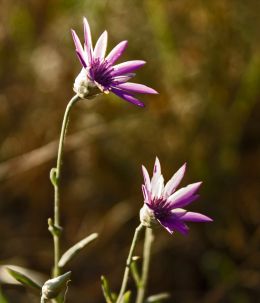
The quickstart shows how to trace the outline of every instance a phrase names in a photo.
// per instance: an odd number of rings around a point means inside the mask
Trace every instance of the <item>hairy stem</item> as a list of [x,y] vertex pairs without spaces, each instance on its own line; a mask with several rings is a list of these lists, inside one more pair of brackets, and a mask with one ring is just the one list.
[[147,283],[149,271],[150,258],[151,254],[151,246],[154,238],[153,234],[152,229],[148,228],[146,228],[145,235],[144,248],[143,257],[143,261],[141,278],[140,282],[138,286],[137,294],[136,303],[143,303],[146,290]]
[[140,232],[143,228],[143,225],[141,224],[136,228],[135,232],[130,249],[128,257],[126,263],[123,279],[121,287],[116,303],[121,303],[124,293],[125,293],[128,280],[129,277],[130,267],[132,260],[133,254]]

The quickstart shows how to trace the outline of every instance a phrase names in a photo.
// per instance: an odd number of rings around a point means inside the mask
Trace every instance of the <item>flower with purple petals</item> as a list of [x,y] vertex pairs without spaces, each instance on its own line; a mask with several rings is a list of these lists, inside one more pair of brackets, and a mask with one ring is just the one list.
[[107,93],[112,92],[121,98],[129,102],[142,107],[145,105],[135,97],[135,93],[157,94],[156,90],[141,84],[128,82],[131,78],[135,76],[134,71],[143,66],[147,62],[140,60],[136,60],[128,61],[115,65],[114,64],[120,57],[127,46],[127,41],[122,41],[112,49],[110,53],[106,56],[107,40],[108,35],[106,31],[100,36],[93,50],[90,28],[87,19],[84,18],[84,48],[74,30],[72,30],[72,34],[76,49],[77,55],[82,66],[82,70],[76,79],[74,85],[74,91],[82,98],[83,98],[95,95],[99,93]]
[[197,182],[176,190],[178,186],[183,178],[186,168],[186,164],[183,165],[164,186],[164,179],[161,173],[161,166],[158,158],[156,158],[153,173],[152,179],[150,180],[149,174],[144,166],[142,166],[144,181],[144,185],[142,185],[142,189],[144,198],[144,204],[140,212],[140,220],[143,225],[150,228],[159,223],[161,225],[171,234],[175,231],[177,231],[183,234],[187,234],[189,229],[185,222],[191,221],[192,222],[210,222],[214,220],[202,214],[194,212],[190,212],[184,209],[183,208],[197,199],[200,196],[196,193],[202,182]]

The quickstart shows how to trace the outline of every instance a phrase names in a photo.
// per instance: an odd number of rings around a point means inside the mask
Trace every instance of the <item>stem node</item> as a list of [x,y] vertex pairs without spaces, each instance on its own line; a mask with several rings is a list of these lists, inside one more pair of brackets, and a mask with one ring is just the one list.
[[53,236],[58,236],[58,238],[61,234],[63,230],[64,229],[60,226],[58,226],[54,224],[52,219],[50,217],[48,220],[48,229]]

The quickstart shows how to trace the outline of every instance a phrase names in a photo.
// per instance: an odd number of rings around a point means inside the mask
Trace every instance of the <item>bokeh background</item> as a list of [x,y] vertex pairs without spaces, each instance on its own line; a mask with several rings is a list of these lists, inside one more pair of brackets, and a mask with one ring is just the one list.
[[[74,80],[80,70],[69,28],[74,28],[83,39],[82,17],[86,16],[90,22],[94,42],[105,28],[109,33],[109,49],[122,40],[128,39],[129,45],[121,60],[144,59],[148,64],[138,72],[135,81],[152,86],[161,93],[157,96],[140,96],[147,106],[142,110],[112,95],[101,96],[92,101],[81,101],[74,107],[70,122],[62,175],[62,198],[63,250],[92,232],[100,232],[99,240],[91,245],[74,260],[67,269],[73,269],[72,281],[67,302],[103,302],[99,281],[101,273],[107,276],[113,289],[119,290],[125,261],[134,230],[138,223],[138,212],[143,202],[140,186],[142,182],[141,163],[151,171],[156,154],[160,158],[166,180],[184,163],[188,161],[188,170],[183,184],[203,180],[200,200],[189,208],[205,213],[214,218],[213,224],[190,224],[190,234],[187,238],[177,234],[171,237],[166,231],[159,229],[155,232],[148,294],[169,291],[172,295],[170,302],[194,303],[235,302],[241,303],[260,301],[260,268],[259,153],[260,117],[259,88],[260,80],[259,1],[225,0],[202,1],[184,0],[134,0],[130,1],[116,0],[66,0],[62,1],[48,0],[1,0],[0,21],[0,254],[1,264],[13,264],[33,269],[48,276],[52,263],[52,240],[47,228],[47,218],[52,216],[53,200],[53,189],[49,180],[49,171],[55,165],[57,145],[63,113],[68,101],[73,95],[72,88]],[[2,292],[10,303],[39,302],[38,296],[21,287],[4,283],[6,275],[0,270]],[[142,245],[140,241],[137,252],[141,253]]]

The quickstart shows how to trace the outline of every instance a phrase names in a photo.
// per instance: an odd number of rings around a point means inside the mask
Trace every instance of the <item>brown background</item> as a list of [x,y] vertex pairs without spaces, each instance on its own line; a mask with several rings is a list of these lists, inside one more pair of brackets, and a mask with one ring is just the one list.
[[[149,295],[167,290],[173,295],[169,302],[195,303],[232,302],[241,303],[256,302],[260,299],[259,248],[260,227],[259,196],[259,109],[260,60],[259,45],[259,1],[241,1],[144,0],[122,1],[118,0],[72,1],[30,0],[24,1],[2,0],[0,14],[0,214],[0,259],[2,264],[17,264],[48,274],[52,265],[52,239],[47,230],[47,218],[52,216],[53,190],[49,180],[49,171],[55,164],[57,141],[64,110],[68,101],[73,95],[72,88],[74,79],[80,71],[80,65],[75,55],[70,28],[74,28],[83,39],[82,17],[86,16],[90,21],[94,42],[105,28],[109,33],[109,49],[122,40],[128,39],[129,45],[121,60],[142,59],[149,63],[137,73],[135,81],[152,86],[161,93],[157,96],[140,96],[146,104],[146,109],[137,108],[112,95],[99,97],[92,101],[82,101],[74,108],[71,119],[62,175],[62,196],[63,248],[67,248],[91,232],[98,231],[101,237],[75,260],[67,268],[74,270],[67,302],[88,303],[104,302],[99,285],[100,274],[106,274],[114,291],[119,289],[125,260],[135,227],[138,223],[138,213],[143,201],[140,187],[142,180],[140,167],[142,163],[151,171],[155,156],[160,158],[166,180],[187,160],[188,170],[183,184],[203,180],[200,200],[189,208],[213,216],[214,224],[190,224],[191,232],[187,238],[177,234],[172,237],[161,229],[156,230],[149,285]],[[38,297],[19,287],[2,284],[2,291],[10,302],[39,302]]]

